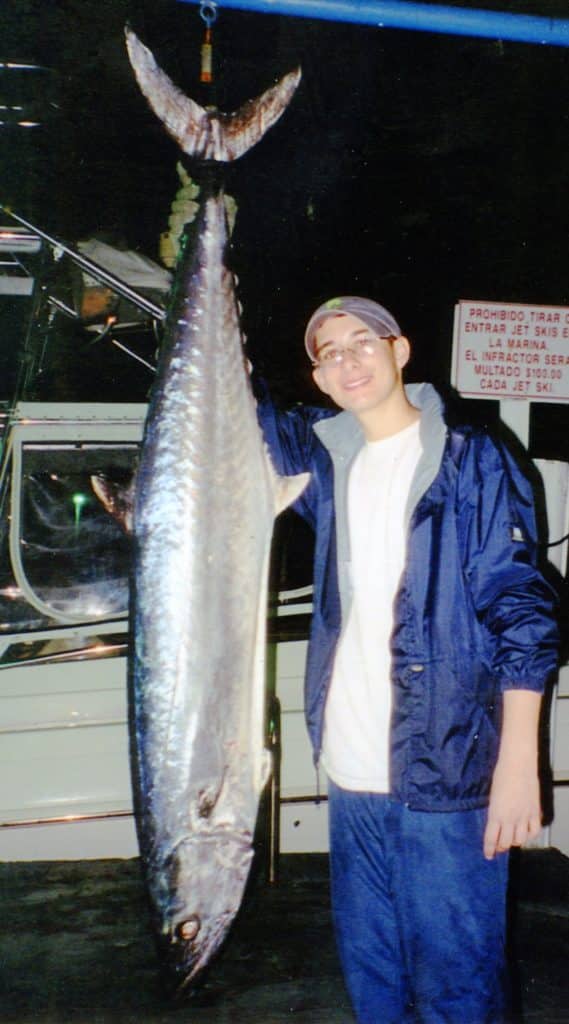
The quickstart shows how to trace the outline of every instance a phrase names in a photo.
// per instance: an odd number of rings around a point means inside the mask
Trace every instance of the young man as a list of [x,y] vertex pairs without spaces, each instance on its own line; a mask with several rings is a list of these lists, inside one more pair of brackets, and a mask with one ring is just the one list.
[[276,466],[282,474],[311,470],[311,482],[296,507],[315,528],[314,609],[306,672],[306,714],[316,762],[322,762],[329,778],[330,850],[334,925],[345,978],[359,1024],[498,1024],[508,1018],[508,988],[504,949],[508,849],[538,835],[541,823],[537,760],[537,732],[541,693],[556,664],[555,597],[537,569],[532,490],[506,450],[482,431],[446,428],[438,395],[429,384],[403,386],[403,371],[410,354],[409,342],[388,310],[364,297],[341,297],[325,303],[311,317],[304,337],[317,385],[341,409],[339,413],[304,407],[280,415],[265,397],[259,401],[260,420]]

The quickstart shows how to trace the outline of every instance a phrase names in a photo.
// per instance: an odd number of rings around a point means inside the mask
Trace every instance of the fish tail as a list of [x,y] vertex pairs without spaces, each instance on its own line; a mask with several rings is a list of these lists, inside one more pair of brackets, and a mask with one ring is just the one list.
[[277,84],[255,99],[248,101],[234,113],[228,114],[204,108],[182,92],[158,66],[153,55],[128,26],[125,31],[128,54],[140,88],[151,108],[162,121],[166,129],[188,156],[206,161],[229,162],[237,159],[256,144],[270,127],[278,120],[287,107],[300,81],[300,67],[286,74]]

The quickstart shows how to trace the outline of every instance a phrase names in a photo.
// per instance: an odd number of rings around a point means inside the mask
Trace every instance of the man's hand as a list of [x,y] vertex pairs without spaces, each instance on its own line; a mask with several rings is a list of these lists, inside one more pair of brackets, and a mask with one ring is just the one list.
[[520,770],[519,759],[511,765],[500,759],[495,769],[491,790],[488,817],[484,839],[484,856],[488,859],[492,859],[496,853],[505,852],[513,846],[521,846],[530,839],[536,839],[541,829],[540,787],[536,770],[525,773]]
[[537,767],[538,726],[541,701],[541,695],[527,690],[509,690],[504,693],[504,708],[502,732],[499,755],[491,786],[488,817],[484,839],[484,857],[491,859],[498,853],[507,851],[513,846],[521,846],[530,839],[536,838],[541,829],[540,790]]

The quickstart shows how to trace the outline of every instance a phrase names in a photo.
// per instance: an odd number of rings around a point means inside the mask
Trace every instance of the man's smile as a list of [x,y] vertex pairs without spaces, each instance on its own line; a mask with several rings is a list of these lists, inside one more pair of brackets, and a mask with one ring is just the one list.
[[354,390],[362,386],[364,386],[371,381],[372,377],[368,374],[364,375],[361,375],[353,379],[349,379],[343,383],[343,387],[347,390]]

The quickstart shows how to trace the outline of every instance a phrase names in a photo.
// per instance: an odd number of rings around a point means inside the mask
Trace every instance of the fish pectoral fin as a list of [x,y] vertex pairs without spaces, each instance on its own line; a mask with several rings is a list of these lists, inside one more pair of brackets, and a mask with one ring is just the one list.
[[121,526],[126,533],[132,533],[133,524],[134,476],[128,487],[113,481],[102,474],[93,474],[90,478],[91,488],[105,509]]
[[275,514],[279,514],[296,500],[302,493],[310,481],[310,473],[303,473],[293,476],[286,477],[275,475]]

